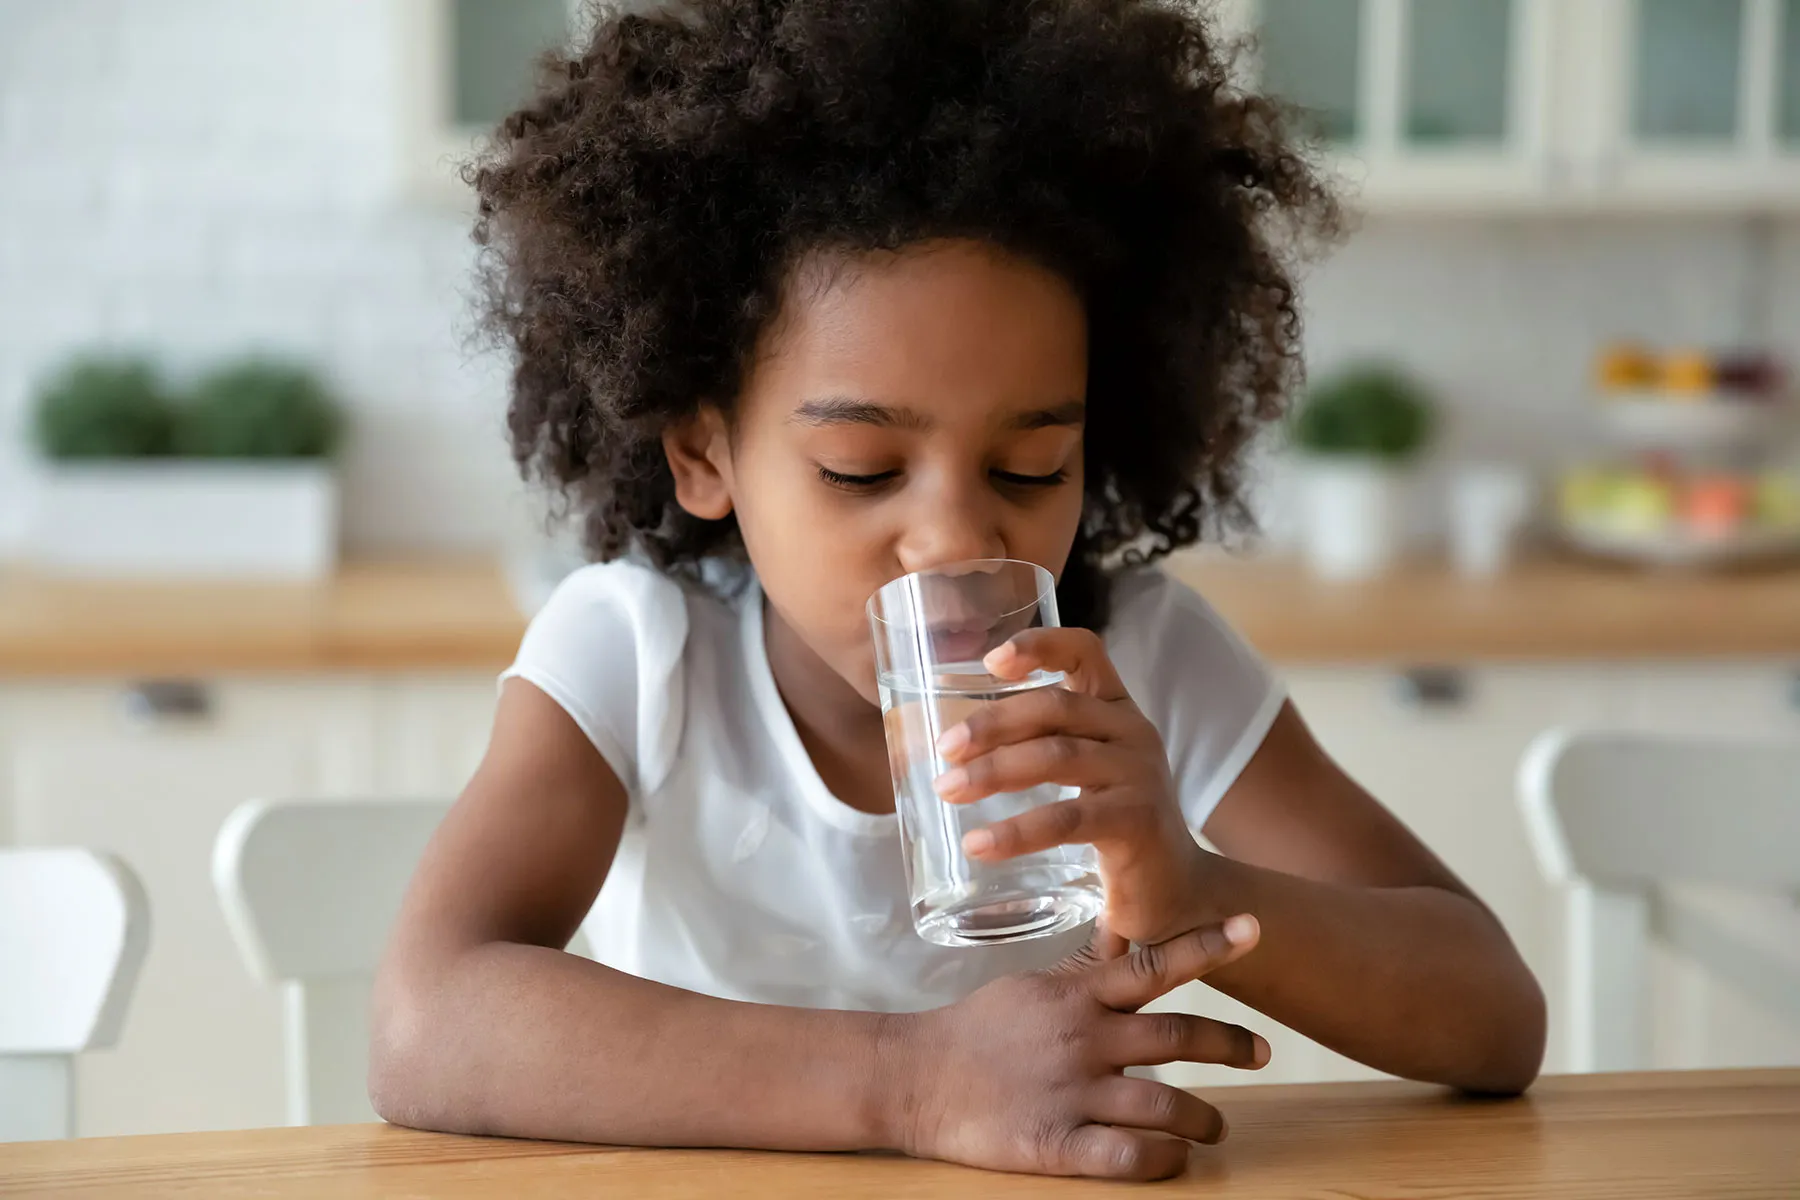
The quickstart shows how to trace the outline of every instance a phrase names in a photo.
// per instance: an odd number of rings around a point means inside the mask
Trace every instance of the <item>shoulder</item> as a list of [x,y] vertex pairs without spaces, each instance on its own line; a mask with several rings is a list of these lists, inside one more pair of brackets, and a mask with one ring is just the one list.
[[720,603],[638,561],[620,560],[579,568],[564,579],[530,621],[515,661],[501,678],[522,678],[550,696],[576,722],[633,792],[656,786],[680,727],[682,710],[682,660],[690,637],[691,607]]

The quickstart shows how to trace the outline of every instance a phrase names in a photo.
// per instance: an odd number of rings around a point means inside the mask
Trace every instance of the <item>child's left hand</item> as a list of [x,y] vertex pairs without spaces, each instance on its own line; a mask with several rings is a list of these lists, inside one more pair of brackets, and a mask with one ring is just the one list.
[[1079,628],[1039,628],[1018,635],[985,657],[986,669],[1005,680],[1023,679],[1035,670],[1064,672],[1068,686],[1034,689],[988,705],[941,736],[938,750],[953,767],[937,780],[937,791],[948,803],[967,804],[992,794],[1049,784],[1079,787],[1082,793],[966,835],[963,849],[973,859],[996,861],[1065,844],[1094,844],[1107,897],[1106,926],[1134,942],[1152,944],[1183,933],[1203,919],[1196,898],[1206,855],[1189,833],[1178,804],[1161,735],[1130,699],[1097,634]]

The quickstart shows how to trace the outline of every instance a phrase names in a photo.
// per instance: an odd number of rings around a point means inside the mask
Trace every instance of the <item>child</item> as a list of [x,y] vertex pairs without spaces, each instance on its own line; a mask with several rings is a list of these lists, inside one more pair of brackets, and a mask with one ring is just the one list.
[[[1238,514],[1245,447],[1295,386],[1301,347],[1289,247],[1332,224],[1333,206],[1268,102],[1234,91],[1203,16],[1171,0],[690,0],[644,16],[603,11],[586,47],[553,65],[474,170],[494,323],[517,356],[509,429],[520,464],[564,491],[598,563],[568,578],[533,622],[505,680],[488,754],[419,866],[377,986],[371,1091],[386,1119],[436,1129],[633,1144],[831,1150],[882,1148],[1006,1170],[1151,1179],[1181,1171],[1189,1143],[1223,1137],[1224,1118],[1201,1099],[1123,1069],[1180,1060],[1260,1067],[1269,1047],[1242,1028],[1139,1007],[1196,976],[1367,1065],[1468,1090],[1516,1093],[1536,1075],[1545,1034],[1542,996],[1498,923],[1465,886],[1323,754],[1264,666],[1200,599],[1145,565]],[[1024,558],[1056,572],[1066,630],[1036,630],[989,658],[997,674],[1062,669],[1071,684],[995,704],[949,737],[946,802],[1053,781],[1081,794],[970,838],[969,854],[995,859],[1064,842],[1096,845],[1108,894],[1102,930],[987,949],[942,949],[912,932],[864,603],[887,580],[935,564],[980,557]],[[598,963],[561,950],[591,910]]]

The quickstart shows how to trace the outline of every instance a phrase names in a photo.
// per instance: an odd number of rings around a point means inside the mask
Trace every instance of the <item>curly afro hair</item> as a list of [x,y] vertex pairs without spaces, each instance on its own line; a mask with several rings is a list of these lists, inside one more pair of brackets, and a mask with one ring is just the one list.
[[704,559],[742,556],[735,520],[701,521],[679,509],[660,434],[706,401],[728,406],[796,263],[809,254],[883,251],[941,237],[979,238],[1063,275],[1083,300],[1091,334],[1084,520],[1062,584],[1066,620],[1097,628],[1105,621],[1105,567],[1149,560],[1243,520],[1242,453],[1259,428],[1279,416],[1301,372],[1294,260],[1315,238],[1335,232],[1338,209],[1276,103],[1233,86],[1227,54],[1206,17],[1189,3],[1142,0],[684,0],[647,15],[602,5],[582,45],[546,59],[535,98],[504,121],[465,175],[478,194],[486,321],[516,356],[508,429],[521,470],[560,491],[598,560],[638,551],[663,570],[696,574]]

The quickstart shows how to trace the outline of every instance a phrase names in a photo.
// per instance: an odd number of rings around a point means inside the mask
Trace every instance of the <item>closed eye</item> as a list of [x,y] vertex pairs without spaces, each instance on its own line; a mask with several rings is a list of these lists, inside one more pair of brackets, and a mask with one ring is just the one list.
[[1058,485],[1067,479],[1067,471],[1058,470],[1046,475],[1028,475],[1002,471],[993,471],[993,476],[1000,481],[1011,485],[1029,487],[1046,487]]
[[876,487],[898,476],[899,472],[895,470],[865,475],[837,472],[823,466],[818,466],[818,473],[825,482],[833,486],[850,490],[865,490]]

